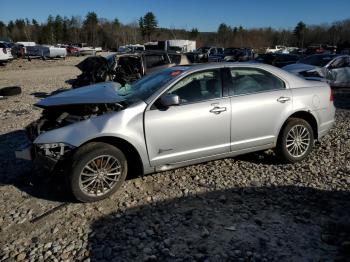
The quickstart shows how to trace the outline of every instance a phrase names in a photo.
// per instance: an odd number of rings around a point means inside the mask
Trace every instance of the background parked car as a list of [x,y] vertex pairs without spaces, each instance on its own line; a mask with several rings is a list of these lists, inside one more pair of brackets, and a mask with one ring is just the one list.
[[321,54],[332,54],[336,53],[336,46],[323,44],[314,44],[309,46],[308,46],[305,52],[306,55]]
[[25,55],[29,60],[32,58],[42,58],[43,60],[48,59],[57,58],[61,58],[66,59],[64,58],[68,55],[67,54],[66,48],[57,47],[46,45],[37,45],[33,46],[27,46]]
[[74,56],[80,56],[80,52],[79,48],[75,47],[71,45],[69,45],[66,47],[67,53],[67,55]]
[[311,79],[324,79],[328,81],[332,87],[350,87],[350,55],[322,54],[319,55],[312,55],[304,58],[300,60],[295,64],[287,65],[283,69],[303,77]]
[[272,48],[268,48],[266,49],[266,53],[274,53],[279,52],[283,53],[286,49],[287,51],[287,47],[283,45],[276,45],[276,46]]
[[248,61],[252,59],[253,59],[254,54],[252,49],[250,48],[238,48],[232,47],[228,48],[225,48],[223,52],[220,52],[216,54],[209,54],[208,62],[219,62],[223,61],[230,62],[239,62]]
[[208,61],[211,62],[220,62],[224,61],[225,56],[235,56],[237,52],[238,48],[225,48],[223,51],[215,54],[209,54]]
[[209,60],[209,56],[214,56],[218,55],[223,54],[224,50],[224,48],[211,46],[204,46],[199,48],[195,51],[186,53],[186,54],[189,59],[191,63],[195,63],[208,62]]
[[287,65],[296,63],[299,59],[299,56],[291,54],[275,53],[267,53],[265,54],[259,54],[257,58],[255,58],[255,61],[262,63],[269,64],[278,67],[282,67]]
[[254,53],[252,49],[250,48],[241,48],[231,51],[231,55],[229,52],[229,51],[224,52],[224,61],[229,62],[243,62],[248,61],[254,59]]
[[23,45],[22,44],[14,43],[10,43],[11,49],[11,53],[14,59],[17,58],[24,58],[25,54],[25,50]]
[[146,74],[150,73],[179,64],[183,65],[190,63],[185,55],[176,53],[170,53],[162,51],[146,51],[144,52],[116,54],[111,54],[105,57],[99,56],[92,56],[87,58],[78,64],[77,67],[83,72],[78,77],[70,82],[73,88],[85,86],[95,83],[107,81],[114,81],[119,83],[122,85],[138,80]]

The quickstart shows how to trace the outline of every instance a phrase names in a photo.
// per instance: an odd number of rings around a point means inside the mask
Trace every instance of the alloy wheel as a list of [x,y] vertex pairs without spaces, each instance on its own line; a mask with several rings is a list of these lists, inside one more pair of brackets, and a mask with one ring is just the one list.
[[122,171],[120,162],[117,158],[111,155],[101,155],[91,160],[85,165],[80,174],[79,180],[79,184],[80,188],[85,194],[93,196],[99,196],[107,194],[115,185],[119,180]]
[[286,138],[286,148],[289,154],[293,157],[302,157],[308,150],[310,146],[310,132],[305,126],[301,125],[294,125],[289,131]]

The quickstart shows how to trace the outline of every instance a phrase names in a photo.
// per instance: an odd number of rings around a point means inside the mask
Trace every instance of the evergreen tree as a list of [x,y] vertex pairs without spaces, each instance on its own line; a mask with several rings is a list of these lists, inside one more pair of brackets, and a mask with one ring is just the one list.
[[303,48],[304,46],[304,41],[306,26],[301,20],[295,27],[293,32],[297,39],[297,40],[299,47]]
[[94,12],[89,12],[86,16],[85,20],[83,23],[84,30],[86,30],[86,37],[87,35],[86,41],[90,44],[94,46],[96,45],[97,41],[96,36],[97,38],[98,25],[98,21],[97,14]]
[[141,32],[141,34],[143,37],[147,36],[147,40],[150,41],[151,41],[151,37],[153,33],[154,34],[157,28],[158,24],[158,23],[155,16],[152,12],[149,12],[139,19],[139,25]]
[[63,37],[63,20],[61,16],[59,15],[57,15],[53,24],[53,28],[54,34],[55,43],[58,43],[62,41]]
[[193,40],[194,40],[198,37],[199,33],[198,29],[196,28],[192,28],[189,34],[189,38]]

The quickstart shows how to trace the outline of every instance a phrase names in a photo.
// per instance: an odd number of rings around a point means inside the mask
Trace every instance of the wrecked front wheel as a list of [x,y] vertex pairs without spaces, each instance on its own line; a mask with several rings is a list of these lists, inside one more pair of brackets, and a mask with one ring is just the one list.
[[125,180],[127,172],[127,162],[123,153],[117,148],[111,145],[104,143],[98,143],[94,142],[85,145],[78,149],[78,151],[73,155],[72,169],[69,181],[72,192],[75,198],[83,202],[91,202],[101,200],[111,195],[119,189]]

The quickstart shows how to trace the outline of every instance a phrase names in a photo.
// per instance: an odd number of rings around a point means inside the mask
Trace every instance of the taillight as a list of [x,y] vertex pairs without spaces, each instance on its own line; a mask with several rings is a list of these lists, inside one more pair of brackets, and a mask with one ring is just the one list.
[[333,102],[334,100],[333,91],[334,90],[330,89],[331,93],[330,91],[330,102]]

